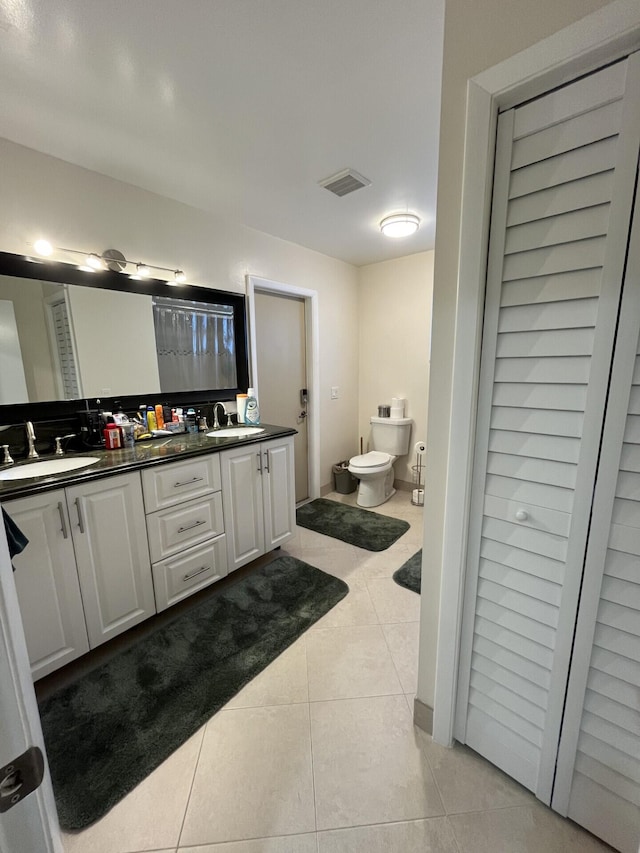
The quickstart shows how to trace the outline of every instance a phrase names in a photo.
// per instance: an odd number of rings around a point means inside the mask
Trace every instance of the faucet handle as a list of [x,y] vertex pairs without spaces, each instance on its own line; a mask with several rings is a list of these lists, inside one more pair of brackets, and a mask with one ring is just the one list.
[[3,464],[7,465],[15,463],[9,452],[9,445],[1,445],[4,452]]

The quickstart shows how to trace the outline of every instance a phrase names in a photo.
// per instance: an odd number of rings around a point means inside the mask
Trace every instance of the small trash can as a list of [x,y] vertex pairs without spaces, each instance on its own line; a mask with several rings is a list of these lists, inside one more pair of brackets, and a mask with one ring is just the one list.
[[335,484],[335,491],[340,494],[351,494],[356,490],[358,482],[357,478],[348,470],[348,460],[334,464],[333,469]]

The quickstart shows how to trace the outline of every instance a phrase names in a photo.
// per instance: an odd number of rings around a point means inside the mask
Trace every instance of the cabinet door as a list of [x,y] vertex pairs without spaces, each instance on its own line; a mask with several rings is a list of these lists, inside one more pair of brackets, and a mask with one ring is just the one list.
[[14,574],[33,678],[40,678],[87,652],[89,647],[74,553],[64,492],[60,490],[41,495],[15,500],[4,504],[5,509],[28,538],[29,543],[23,552],[13,558]]
[[261,445],[255,444],[247,447],[237,448],[220,453],[224,517],[228,556],[228,570],[232,571],[249,562],[264,553],[264,520],[262,474],[263,465]]
[[139,473],[132,473],[70,487],[66,492],[90,644],[94,647],[137,624],[156,612]]
[[265,528],[265,551],[272,550],[292,538],[295,530],[295,495],[294,450],[293,436],[262,444],[263,464],[263,474],[262,478]]

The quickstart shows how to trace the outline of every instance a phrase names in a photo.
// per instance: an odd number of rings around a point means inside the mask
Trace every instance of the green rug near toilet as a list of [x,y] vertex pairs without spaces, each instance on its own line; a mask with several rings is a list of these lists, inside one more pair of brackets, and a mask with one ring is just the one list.
[[420,550],[405,562],[393,575],[393,579],[400,585],[420,595],[421,588],[422,548]]
[[290,556],[282,556],[184,613],[40,703],[40,712],[60,823],[67,830],[80,829],[97,820],[191,736],[237,692],[349,592],[346,583]]
[[297,525],[329,536],[370,551],[382,551],[389,547],[411,527],[408,522],[367,510],[360,509],[334,501],[320,498],[302,506],[297,511]]

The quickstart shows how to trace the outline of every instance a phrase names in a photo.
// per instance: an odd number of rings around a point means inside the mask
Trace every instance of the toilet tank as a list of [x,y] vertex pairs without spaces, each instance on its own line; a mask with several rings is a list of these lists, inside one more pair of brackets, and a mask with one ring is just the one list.
[[412,420],[408,418],[384,418],[372,416],[370,420],[372,431],[372,439],[373,449],[391,454],[395,456],[402,456],[408,454]]

